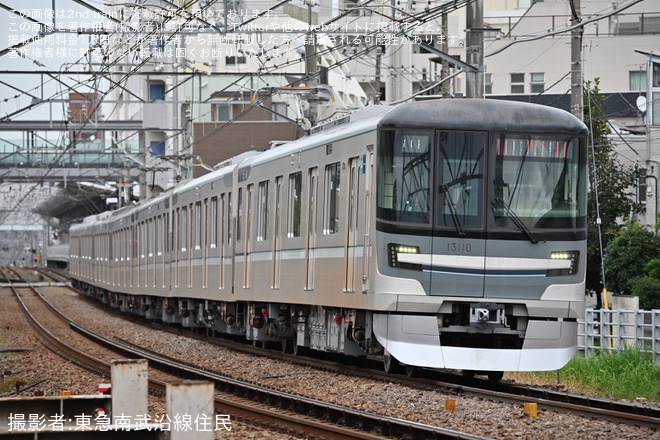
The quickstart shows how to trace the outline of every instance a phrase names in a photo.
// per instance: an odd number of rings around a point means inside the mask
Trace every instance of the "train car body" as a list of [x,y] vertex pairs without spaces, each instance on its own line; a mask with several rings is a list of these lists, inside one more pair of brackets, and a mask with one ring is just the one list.
[[187,327],[205,327],[215,332],[242,335],[252,341],[277,341],[285,348],[305,348],[356,355],[382,355],[387,369],[399,362],[409,366],[498,372],[560,369],[576,352],[577,320],[583,315],[586,241],[586,126],[567,112],[535,105],[491,100],[437,100],[387,107],[368,107],[303,138],[262,152],[241,155],[213,172],[141,204],[92,218],[70,229],[70,272],[84,290],[123,310]]

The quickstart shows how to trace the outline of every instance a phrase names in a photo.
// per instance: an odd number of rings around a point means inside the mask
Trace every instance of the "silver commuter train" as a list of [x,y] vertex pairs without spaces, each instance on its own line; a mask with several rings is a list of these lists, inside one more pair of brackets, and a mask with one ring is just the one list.
[[297,353],[304,348],[361,356],[382,355],[386,371],[404,363],[411,374],[418,367],[445,368],[487,372],[491,378],[500,378],[503,371],[554,370],[563,366],[576,354],[577,320],[583,315],[586,241],[586,126],[569,113],[548,107],[504,101],[456,99],[364,108],[301,139],[261,152],[241,155],[213,172],[138,205],[92,217],[70,228],[70,274],[85,291],[124,311],[188,327],[203,327],[218,333],[241,335],[255,343],[276,342]]

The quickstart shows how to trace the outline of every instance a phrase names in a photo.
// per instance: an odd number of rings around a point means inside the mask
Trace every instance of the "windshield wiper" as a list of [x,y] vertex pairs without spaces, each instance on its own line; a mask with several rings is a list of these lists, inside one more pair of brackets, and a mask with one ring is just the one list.
[[494,198],[492,203],[494,207],[500,207],[504,210],[506,214],[512,221],[529,239],[533,244],[537,244],[539,241],[534,235],[531,231],[517,215],[508,205],[506,205],[502,198],[497,197]]
[[439,186],[447,198],[449,203],[448,204],[453,222],[457,231],[461,236],[465,235],[457,213],[456,208],[450,194],[448,185],[444,184]]

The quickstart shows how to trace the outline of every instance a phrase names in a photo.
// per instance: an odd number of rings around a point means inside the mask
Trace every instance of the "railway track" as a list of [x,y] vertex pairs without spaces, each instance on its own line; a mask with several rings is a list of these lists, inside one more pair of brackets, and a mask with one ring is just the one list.
[[520,404],[529,403],[536,403],[539,410],[554,411],[581,415],[589,419],[597,418],[637,426],[657,429],[660,425],[660,407],[637,402],[628,402],[601,398],[506,382],[498,382],[433,370],[418,370],[418,377],[410,377],[406,374],[392,374],[382,371],[382,363],[378,360],[368,360],[356,363],[355,358],[347,357],[341,362],[287,353],[277,348],[267,349],[249,344],[241,344],[222,338],[214,338],[179,327],[168,326],[152,321],[146,321],[138,317],[117,312],[117,316],[162,331],[199,340],[255,356],[262,356],[337,373],[378,380],[421,389],[447,392],[458,395],[469,395],[498,402],[507,402]]
[[[553,411],[563,413],[577,414],[589,419],[601,419],[630,425],[655,429],[660,425],[660,407],[638,402],[627,402],[598,398],[558,391],[547,388],[533,387],[510,383],[489,381],[430,370],[420,370],[420,377],[411,378],[404,375],[391,375],[382,371],[380,362],[370,362],[367,368],[363,365],[350,365],[344,362],[328,361],[285,353],[281,349],[267,350],[247,344],[238,344],[224,339],[214,338],[177,327],[161,325],[152,321],[147,321],[128,315],[132,320],[155,329],[201,340],[257,356],[263,356],[343,374],[379,380],[422,389],[447,392],[459,395],[467,395],[496,402],[508,402],[522,405],[526,403],[536,403],[539,411]],[[117,312],[125,320],[127,315]],[[351,357],[345,362],[352,362]]]
[[[179,362],[167,357],[143,350],[121,341],[114,340],[75,323],[56,309],[36,288],[32,288],[37,297],[73,329],[98,344],[130,358],[140,358],[147,359],[151,367],[182,378],[210,381],[214,384],[216,391],[215,406],[217,412],[232,414],[239,419],[265,426],[275,427],[279,431],[298,436],[317,438],[354,439],[400,438],[421,439],[484,439],[488,438],[400,419],[370,413],[244,382]],[[110,369],[109,363],[81,351],[65,343],[42,325],[38,323],[38,317],[31,313],[17,289],[13,289],[17,299],[21,303],[27,317],[33,322],[40,338],[48,347],[82,367],[101,375],[108,376]],[[163,394],[167,385],[163,381],[150,379],[150,391]]]

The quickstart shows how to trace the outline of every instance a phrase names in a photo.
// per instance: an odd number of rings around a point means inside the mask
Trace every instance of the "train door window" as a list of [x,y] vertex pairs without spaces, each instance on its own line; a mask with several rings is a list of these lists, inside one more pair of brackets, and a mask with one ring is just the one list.
[[484,172],[484,153],[486,136],[484,132],[438,131],[436,135],[437,164],[435,173],[438,180],[438,199],[436,215],[436,224],[441,227],[451,228],[460,231],[465,227],[482,227],[482,202],[481,198]]
[[150,231],[150,236],[151,246],[150,250],[151,270],[151,283],[152,287],[156,287],[156,277],[157,250],[157,242],[158,238],[157,229],[157,218],[152,218],[149,223]]
[[163,215],[157,217],[156,238],[156,256],[161,257],[163,254],[163,241],[164,237],[163,230]]
[[[202,269],[202,288],[207,288],[208,280],[208,258],[207,260],[209,247],[208,244],[209,235],[208,230],[210,226],[210,222],[208,221],[209,211],[209,200],[204,198],[203,211],[200,215],[200,221],[204,220],[203,223],[204,230],[201,239],[202,244],[203,242],[202,253],[203,262]],[[200,225],[200,229],[203,227]]]
[[180,235],[180,247],[182,253],[186,253],[188,246],[188,210],[186,205],[181,208],[180,223],[180,229],[179,227]]
[[143,260],[145,259],[146,255],[147,236],[145,232],[146,228],[145,222],[141,222],[139,226],[139,238],[138,238],[140,246],[140,264],[143,264]]
[[140,287],[144,285],[144,281],[143,276],[141,272],[143,264],[145,266],[146,243],[145,224],[144,222],[140,222],[138,226],[138,239],[139,253],[137,279],[137,286]]
[[224,246],[225,228],[228,228],[229,223],[225,223],[226,216],[225,213],[227,206],[227,198],[225,194],[221,194],[219,203],[218,208],[219,209],[218,214],[219,223],[218,228],[219,251],[218,266],[218,285],[219,289],[224,289]]
[[163,243],[163,216],[159,215],[156,219],[155,237],[156,243],[156,248],[155,250],[156,254],[155,258],[154,277],[153,283],[155,288],[157,286],[158,278],[159,266],[162,273],[163,268],[162,267]]
[[195,202],[194,211],[194,224],[193,228],[194,234],[194,250],[201,250],[202,234],[202,206],[201,201]]
[[325,167],[325,196],[323,220],[323,231],[324,235],[334,234],[339,231],[339,210],[340,170],[340,163],[334,163]]
[[288,206],[287,225],[287,237],[291,238],[296,237],[300,237],[301,213],[302,199],[301,201],[302,173],[300,172],[289,175],[289,193],[288,197],[289,201]]
[[226,207],[226,219],[225,229],[227,233],[227,244],[231,246],[232,238],[232,193],[228,192],[226,199],[226,206],[223,203],[223,209]]
[[271,287],[275,289],[279,288],[280,282],[280,258],[281,260],[280,243],[281,239],[280,232],[281,210],[283,176],[277,176],[275,180],[275,207],[273,227],[273,234],[272,277]]
[[239,187],[238,192],[237,210],[236,233],[236,240],[237,242],[241,241],[242,221],[243,215],[242,217],[242,213],[243,205],[242,207],[243,197],[243,189]]
[[154,257],[155,251],[155,239],[154,220],[150,218],[147,223],[147,234],[148,238],[147,247],[148,256],[150,259]]
[[174,286],[177,287],[179,286],[179,279],[180,257],[181,256],[180,249],[181,232],[179,226],[181,222],[181,208],[177,208],[173,216],[172,223],[173,238],[172,249],[173,253],[172,258],[174,262]]
[[267,239],[268,225],[268,181],[259,182],[258,192],[257,211],[258,209],[257,218],[257,241],[264,241]]
[[122,231],[122,271],[123,285],[127,287],[127,272],[129,265],[130,258],[129,251],[129,246],[128,231],[125,227]]
[[188,222],[189,228],[184,229],[184,233],[188,241],[189,250],[188,254],[187,269],[187,284],[188,288],[191,288],[193,279],[192,276],[192,260],[195,248],[195,243],[193,243],[194,238],[196,234],[197,224],[195,218],[194,204],[190,203],[188,206]]
[[165,288],[169,282],[168,275],[169,277],[169,265],[171,261],[171,252],[170,248],[172,239],[170,235],[169,224],[170,226],[170,213],[166,212],[163,217],[163,239],[164,241],[163,246],[164,252],[163,261],[163,265],[161,273],[162,275],[162,287]]
[[245,288],[250,288],[251,262],[251,221],[253,213],[253,184],[247,186],[246,191],[246,210],[247,208],[246,218],[244,252],[245,257],[244,272],[244,282],[243,284]]
[[208,238],[209,248],[213,249],[217,248],[218,242],[218,200],[217,196],[213,196],[210,201],[209,214],[209,236]]

